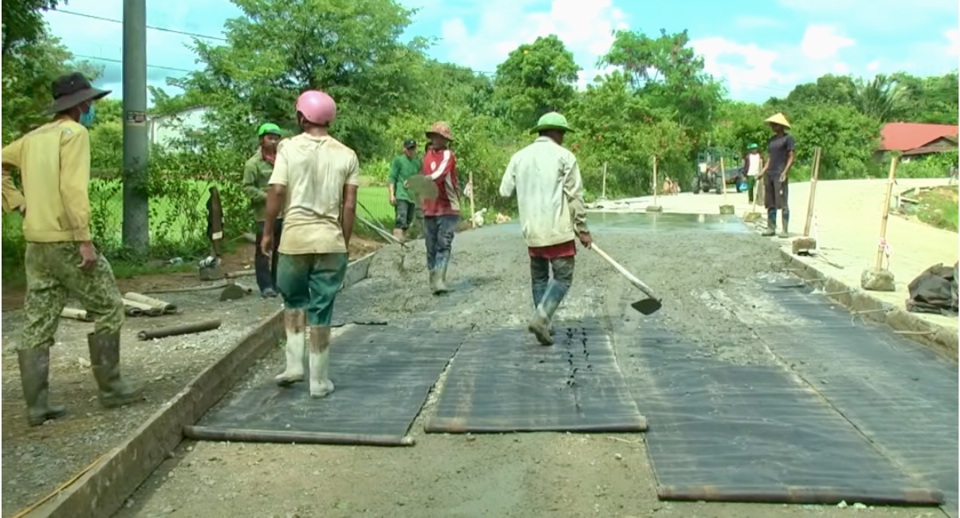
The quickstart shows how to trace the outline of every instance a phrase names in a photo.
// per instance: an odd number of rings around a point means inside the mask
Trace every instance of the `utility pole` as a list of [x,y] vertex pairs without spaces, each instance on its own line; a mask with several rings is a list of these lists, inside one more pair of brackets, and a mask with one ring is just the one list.
[[123,0],[123,62],[122,67],[124,124],[123,129],[123,206],[122,239],[124,247],[139,255],[145,255],[149,248],[148,195],[147,191],[149,147],[148,143],[146,71],[146,0]]

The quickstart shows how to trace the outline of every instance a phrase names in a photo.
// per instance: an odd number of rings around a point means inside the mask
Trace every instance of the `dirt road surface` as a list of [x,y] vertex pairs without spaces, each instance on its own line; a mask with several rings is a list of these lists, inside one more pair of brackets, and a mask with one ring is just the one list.
[[[434,392],[411,431],[418,444],[411,448],[247,444],[185,441],[174,454],[127,502],[119,517],[185,516],[341,517],[364,516],[436,517],[639,516],[746,518],[777,516],[847,516],[855,509],[839,507],[659,502],[643,434],[599,434],[539,433],[463,436],[423,433],[423,418],[433,412]],[[593,226],[597,243],[666,297],[659,319],[700,346],[700,354],[737,365],[777,362],[771,352],[742,324],[708,295],[723,292],[736,301],[758,276],[775,276],[782,266],[777,243],[748,232],[726,233],[708,232],[694,220],[690,227],[662,225],[655,231],[638,227],[627,217],[610,216]],[[427,293],[422,241],[403,254],[397,246],[380,250],[370,268],[371,278],[345,291],[338,302],[338,318],[377,318],[398,326],[465,329],[524,324],[531,312],[528,260],[516,223],[459,234],[455,240],[453,264],[449,275],[454,292],[441,298]],[[624,326],[642,326],[642,318],[623,304],[636,292],[593,252],[579,251],[574,285],[556,318],[606,317]],[[869,508],[869,517],[942,517],[938,508]],[[282,352],[279,348],[250,372],[254,376],[279,372]],[[638,360],[619,355],[624,372],[640,376]],[[772,311],[763,300],[757,300],[753,311]],[[331,373],[336,383],[337,359],[333,355]],[[537,347],[530,336],[522,347]],[[643,394],[633,394],[642,410]]]
[[[22,292],[5,289],[3,320],[2,434],[3,516],[10,516],[51,491],[115,446],[204,369],[218,359],[251,329],[281,306],[279,299],[263,300],[256,293],[237,301],[219,302],[220,289],[153,295],[178,306],[180,314],[155,317],[128,317],[122,333],[121,362],[123,375],[148,385],[143,403],[116,410],[103,410],[97,401],[96,387],[90,367],[86,336],[92,329],[92,324],[62,318],[54,347],[51,351],[51,401],[67,406],[69,416],[31,429],[25,421],[17,358],[13,348],[19,340],[23,316],[17,303],[22,300]],[[182,273],[169,276],[148,276],[118,282],[122,292],[202,286],[195,273]],[[215,318],[221,320],[222,326],[216,331],[144,341],[135,338],[140,330],[202,321]],[[251,245],[226,258],[227,271],[241,271],[251,263],[253,252]],[[358,239],[351,253],[355,257],[369,253],[374,243]],[[240,277],[236,282],[256,290],[254,277]]]

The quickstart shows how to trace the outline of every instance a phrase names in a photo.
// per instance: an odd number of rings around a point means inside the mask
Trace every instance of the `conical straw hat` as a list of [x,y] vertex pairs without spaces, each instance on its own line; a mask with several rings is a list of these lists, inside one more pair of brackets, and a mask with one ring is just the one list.
[[764,122],[777,124],[787,128],[791,128],[790,124],[786,118],[782,113],[778,113],[766,119]]

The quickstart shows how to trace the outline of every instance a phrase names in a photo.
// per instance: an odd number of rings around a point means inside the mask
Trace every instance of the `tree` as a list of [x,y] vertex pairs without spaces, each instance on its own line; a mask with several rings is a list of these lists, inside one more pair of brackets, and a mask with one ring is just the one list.
[[658,112],[658,119],[671,119],[687,128],[687,136],[697,145],[701,144],[700,137],[709,130],[713,116],[723,96],[723,87],[704,71],[704,61],[689,45],[689,37],[686,30],[675,34],[669,34],[662,29],[660,36],[654,39],[640,32],[617,31],[611,49],[600,59],[601,64],[623,67],[636,93],[649,100],[650,106]]
[[507,117],[518,127],[531,127],[538,117],[550,111],[564,111],[575,98],[575,86],[580,68],[576,63],[573,56],[555,34],[544,37],[538,37],[533,43],[521,45],[509,54],[506,60],[497,67],[496,78],[494,84],[494,101],[502,106]]
[[30,45],[42,39],[46,36],[44,23],[41,12],[55,8],[59,4],[58,0],[9,0],[2,3],[2,54],[5,61],[10,53],[23,46]]
[[294,102],[301,91],[313,88],[326,90],[338,101],[338,117],[334,132],[363,157],[386,151],[382,135],[389,116],[397,111],[418,105],[428,85],[418,85],[409,71],[411,64],[416,62],[425,43],[420,38],[404,45],[397,40],[410,22],[412,11],[391,0],[233,0],[245,15],[226,21],[227,45],[218,46],[195,39],[194,47],[205,69],[174,83],[188,91],[196,91],[212,109],[212,122],[218,125],[224,145],[249,144],[254,125],[269,119],[292,129]]
[[861,79],[856,82],[857,88],[857,99],[861,113],[869,117],[875,118],[881,122],[887,122],[895,120],[905,112],[908,97],[906,89],[894,78],[880,74],[869,81]]

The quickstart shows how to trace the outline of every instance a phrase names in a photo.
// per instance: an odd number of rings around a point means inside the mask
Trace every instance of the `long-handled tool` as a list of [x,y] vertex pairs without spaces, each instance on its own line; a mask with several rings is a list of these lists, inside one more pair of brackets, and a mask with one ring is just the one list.
[[650,315],[659,310],[662,306],[662,300],[654,295],[653,290],[627,270],[608,255],[594,243],[589,247],[610,264],[648,297],[632,303],[631,307],[644,315]]

